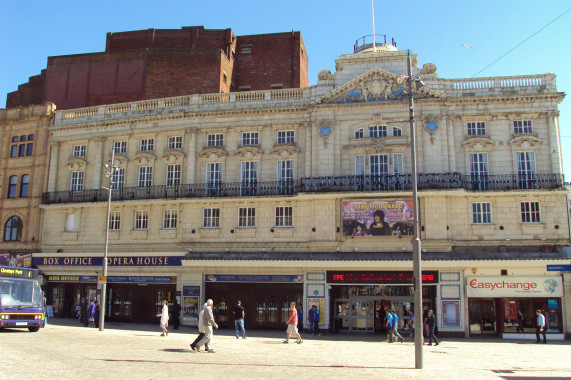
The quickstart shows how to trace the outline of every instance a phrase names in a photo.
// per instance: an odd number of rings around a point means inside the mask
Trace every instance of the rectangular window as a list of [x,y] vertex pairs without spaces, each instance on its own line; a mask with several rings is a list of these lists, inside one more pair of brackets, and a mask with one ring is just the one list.
[[114,190],[119,190],[123,188],[124,187],[125,177],[125,169],[123,168],[116,168],[113,172],[112,182],[111,187]]
[[492,224],[491,213],[491,203],[472,203],[473,220],[472,224]]
[[135,222],[134,229],[137,230],[147,230],[148,228],[148,217],[149,213],[148,210],[136,210],[135,213]]
[[389,170],[388,155],[369,155],[370,163],[370,174],[376,176],[387,175],[389,174]]
[[354,133],[354,138],[357,139],[364,138],[364,129],[363,128],[356,130]]
[[397,137],[398,136],[402,136],[402,129],[397,127],[392,127],[393,135],[393,136]]
[[83,186],[84,172],[80,171],[76,171],[71,173],[70,187],[70,191],[75,192],[79,192],[83,190]]
[[277,136],[277,143],[280,144],[290,144],[295,142],[295,135],[293,130],[288,130],[290,131],[278,131]]
[[248,161],[246,162],[241,162],[241,195],[256,195],[258,177],[257,174],[257,162],[252,162]]
[[244,132],[243,134],[242,132],[242,137],[241,144],[244,145],[255,145],[259,144],[259,136],[258,132]]
[[364,175],[365,173],[365,156],[355,156],[355,175]]
[[467,131],[469,136],[484,135],[486,135],[486,126],[485,122],[471,122],[467,123]]
[[489,190],[489,184],[488,161],[488,157],[487,153],[475,153],[469,155],[470,165],[470,172],[471,190]]
[[289,194],[293,193],[294,177],[294,160],[281,160],[277,162],[277,172],[276,177],[278,194]]
[[111,211],[109,217],[109,230],[114,231],[119,231],[120,229],[120,211]]
[[74,145],[72,156],[75,157],[85,157],[86,151],[86,145],[76,145],[75,147]]
[[221,134],[208,134],[207,137],[207,146],[212,147],[224,146],[223,137],[225,135]]
[[520,189],[530,189],[537,188],[538,183],[537,182],[535,154],[535,152],[516,152],[516,160],[518,181],[518,185]]
[[528,134],[533,133],[532,121],[530,120],[520,120],[518,121],[513,121],[514,134]]
[[206,174],[207,192],[207,196],[218,196],[219,192],[222,187],[222,163],[206,163]]
[[218,228],[221,226],[219,225],[220,219],[220,210],[217,208],[205,208],[203,214],[203,227],[208,228]]
[[171,209],[165,209],[167,210],[163,210],[163,229],[177,229],[178,212],[177,210]]
[[8,198],[15,198],[17,193],[17,186],[18,178],[15,174],[14,176],[10,176],[9,181],[9,187],[8,194]]
[[26,144],[21,144],[19,145],[19,149],[18,156],[20,157],[24,157],[26,154]]
[[18,157],[18,145],[16,144],[17,145],[12,145],[11,148],[11,153],[10,157],[13,158]]
[[113,147],[115,154],[122,154],[126,153],[126,149],[127,142],[125,141],[117,141],[115,142]]
[[27,174],[21,176],[20,193],[20,197],[26,197],[28,196],[29,188],[29,175]]
[[402,175],[403,173],[403,155],[401,154],[393,154],[393,174],[398,175]]
[[541,223],[540,212],[540,207],[539,202],[521,202],[521,219],[522,223]]
[[292,207],[276,207],[276,211],[275,226],[278,227],[292,227],[293,225],[293,211]]
[[150,166],[142,166],[144,167],[139,167],[138,180],[138,186],[139,188],[143,188],[150,187],[152,182],[152,167]]
[[239,208],[239,221],[238,226],[241,227],[255,227],[255,208]]
[[147,151],[153,151],[154,149],[154,139],[150,138],[148,139],[141,139],[140,142],[140,149],[138,149],[142,152]]
[[78,231],[79,221],[79,214],[75,213],[73,214],[66,214],[66,218],[65,231],[68,232],[76,232]]
[[26,147],[26,156],[32,156],[33,154],[33,143],[28,143]]
[[173,137],[169,137],[168,140],[167,149],[181,149],[182,147],[182,136],[171,136]]
[[175,164],[173,165],[167,165],[167,169],[166,186],[171,187],[180,185],[181,181],[181,165],[179,164]]
[[387,127],[385,126],[369,126],[369,137],[373,138],[382,137],[386,137],[387,135]]

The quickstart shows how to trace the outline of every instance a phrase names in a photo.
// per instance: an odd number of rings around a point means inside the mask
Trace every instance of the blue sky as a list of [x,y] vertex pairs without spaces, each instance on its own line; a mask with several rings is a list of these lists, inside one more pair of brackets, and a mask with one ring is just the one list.
[[[216,1],[166,0],[162,2],[145,0],[51,1],[0,1],[0,58],[0,108],[4,108],[7,93],[17,90],[17,86],[46,67],[48,56],[104,51],[106,33],[153,28],[162,29],[178,29],[183,26],[203,25],[207,29],[232,28],[237,35],[301,31],[309,57],[309,78],[311,86],[316,83],[318,70],[328,69],[335,73],[335,60],[339,55],[351,53],[356,39],[372,33],[370,0],[343,1],[339,0],[239,1],[220,0]],[[428,62],[436,64],[440,78],[470,78],[570,8],[570,0],[484,0],[468,2],[455,0],[390,2],[375,0],[375,32],[396,39],[399,49],[410,49],[418,55],[419,67]],[[526,42],[478,75],[478,77],[540,74],[551,72],[557,74],[557,91],[571,93],[571,10]],[[559,106],[565,180],[571,181],[571,101],[568,96]]]

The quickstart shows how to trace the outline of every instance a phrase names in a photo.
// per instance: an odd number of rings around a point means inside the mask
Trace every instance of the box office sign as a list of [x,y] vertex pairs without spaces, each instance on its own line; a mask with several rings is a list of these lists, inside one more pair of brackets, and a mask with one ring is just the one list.
[[[107,257],[107,263],[110,266],[181,266],[183,256],[123,256],[119,257]],[[103,266],[103,257],[32,257],[32,266]]]
[[466,292],[468,297],[562,297],[563,293],[563,287],[562,278],[557,276],[549,277],[524,277],[490,276],[478,276],[474,277],[467,277]]

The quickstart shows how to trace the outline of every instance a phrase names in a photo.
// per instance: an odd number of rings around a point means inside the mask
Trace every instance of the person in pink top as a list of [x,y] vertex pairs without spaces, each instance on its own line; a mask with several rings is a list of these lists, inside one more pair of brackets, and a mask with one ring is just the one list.
[[289,341],[291,334],[295,333],[297,338],[296,343],[300,344],[303,342],[298,330],[297,323],[298,325],[298,317],[295,302],[291,302],[290,305],[288,321],[286,322],[287,326],[286,334],[287,334],[286,340],[282,342],[286,344],[290,342]]

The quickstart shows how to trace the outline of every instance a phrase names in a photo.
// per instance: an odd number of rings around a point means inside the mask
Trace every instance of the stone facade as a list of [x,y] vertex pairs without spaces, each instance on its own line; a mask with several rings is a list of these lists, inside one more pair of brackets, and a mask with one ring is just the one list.
[[[338,319],[327,271],[380,269],[394,271],[411,270],[411,224],[393,225],[388,236],[357,236],[346,229],[349,224],[343,217],[344,202],[410,202],[411,144],[407,87],[407,52],[390,50],[341,56],[336,62],[337,73],[320,72],[318,84],[309,88],[224,94],[204,94],[70,110],[58,111],[53,125],[48,190],[45,194],[42,257],[101,256],[106,223],[106,168],[115,145],[115,165],[121,172],[118,188],[114,190],[111,211],[118,222],[109,233],[111,256],[184,256],[181,266],[157,272],[135,267],[118,268],[117,275],[169,273],[177,277],[176,290],[184,293],[186,286],[199,286],[201,298],[209,294],[209,275],[269,275],[303,275],[303,306],[311,299],[323,300],[322,327],[333,328]],[[439,319],[439,330],[453,334],[471,334],[465,278],[473,275],[544,276],[562,274],[547,272],[544,265],[568,262],[569,228],[566,204],[567,192],[563,184],[557,106],[565,96],[556,90],[554,75],[467,79],[444,79],[437,77],[435,65],[429,64],[419,69],[412,54],[413,74],[426,84],[415,92],[416,137],[419,180],[419,210],[424,269],[440,272],[440,282],[432,289],[431,304],[440,316],[443,307],[445,286],[458,287],[458,325],[448,325]],[[53,273],[93,274],[94,267],[44,267]],[[570,315],[566,301],[558,315]],[[366,322],[363,328],[355,322],[355,330],[370,330]],[[86,153],[80,157],[73,157],[78,150]]]

